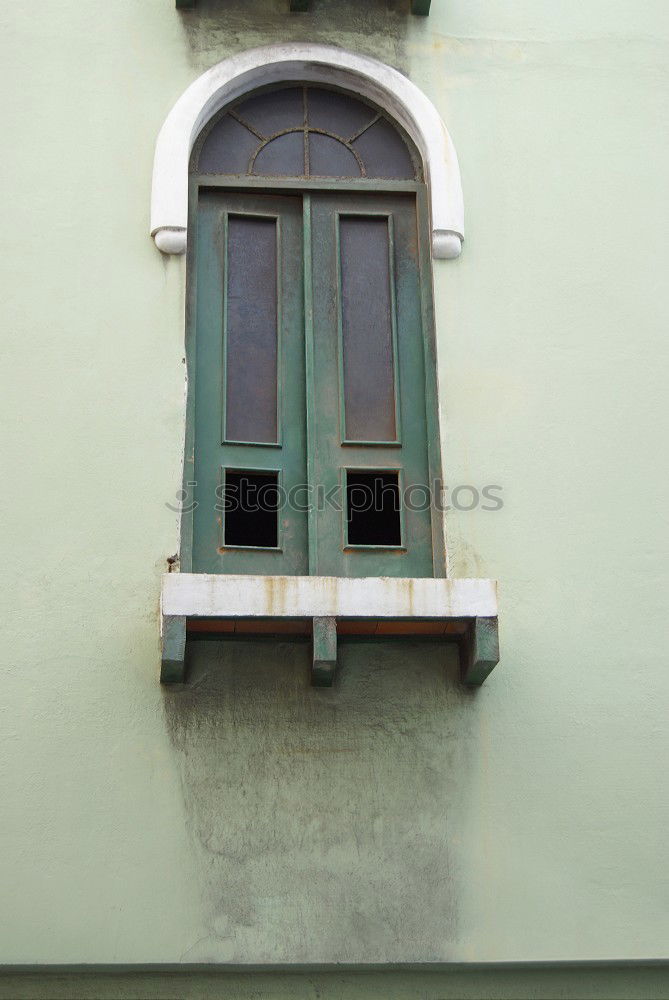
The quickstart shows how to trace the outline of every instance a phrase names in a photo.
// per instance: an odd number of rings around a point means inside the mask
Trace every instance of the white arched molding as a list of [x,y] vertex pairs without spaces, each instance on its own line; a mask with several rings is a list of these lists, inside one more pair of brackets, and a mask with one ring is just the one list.
[[374,59],[331,46],[300,43],[290,43],[260,47],[237,54],[215,65],[192,83],[175,104],[164,123],[157,140],[152,184],[151,233],[159,250],[169,254],[181,254],[186,250],[188,218],[188,173],[190,154],[196,138],[207,121],[229,102],[259,87],[276,82],[309,82],[335,85],[365,96],[385,110],[404,127],[421,153],[430,196],[433,257],[452,258],[459,256],[464,235],[463,201],[458,161],[451,139],[435,107],[422,91],[407,78],[391,67]]

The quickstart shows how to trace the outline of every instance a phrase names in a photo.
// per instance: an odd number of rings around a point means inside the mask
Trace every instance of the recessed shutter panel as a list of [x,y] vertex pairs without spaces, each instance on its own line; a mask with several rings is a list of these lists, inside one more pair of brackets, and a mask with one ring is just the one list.
[[[311,234],[313,290],[313,328],[307,331],[313,342],[314,477],[324,499],[314,517],[317,537],[317,573],[346,576],[433,576],[432,520],[426,415],[425,352],[415,197],[392,194],[365,195],[319,194],[311,197]],[[340,509],[330,500],[337,495]]]
[[302,200],[298,197],[234,194],[210,190],[200,191],[195,256],[196,292],[195,436],[194,457],[193,572],[296,574],[308,572],[307,517],[294,501],[306,479],[305,399],[302,233]]

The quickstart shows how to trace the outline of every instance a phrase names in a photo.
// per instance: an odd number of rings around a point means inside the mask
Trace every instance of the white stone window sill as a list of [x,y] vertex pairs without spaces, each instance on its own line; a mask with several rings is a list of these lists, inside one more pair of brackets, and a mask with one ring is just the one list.
[[337,634],[389,637],[406,635],[439,637],[460,643],[463,664],[462,679],[467,685],[480,685],[499,660],[497,586],[493,579],[394,578],[382,577],[346,578],[311,576],[265,576],[174,573],[163,575],[161,601],[163,651],[161,680],[165,683],[183,682],[186,631],[227,634],[313,634],[313,683],[329,687],[335,677]]

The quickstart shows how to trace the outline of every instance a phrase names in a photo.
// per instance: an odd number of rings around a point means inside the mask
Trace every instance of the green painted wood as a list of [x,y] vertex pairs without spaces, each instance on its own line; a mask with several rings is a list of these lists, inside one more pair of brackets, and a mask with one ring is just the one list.
[[[424,338],[425,404],[429,474],[435,492],[440,489],[444,479],[442,460],[441,433],[439,423],[439,405],[437,365],[436,328],[434,315],[432,269],[432,247],[427,190],[422,184],[416,194],[419,224],[418,229],[418,253]],[[433,561],[433,576],[438,577],[448,576],[446,539],[443,513],[435,498],[431,510]]]
[[185,676],[186,618],[182,616],[165,616],[163,621],[161,672],[160,680],[162,684],[183,683]]
[[[221,490],[224,468],[253,471],[278,470],[285,495],[306,481],[306,448],[304,398],[304,343],[302,230],[302,199],[283,196],[200,191],[194,267],[197,272],[194,313],[196,385],[194,412],[194,496],[197,504],[193,517],[193,571],[213,573],[304,574],[308,572],[307,515],[286,502],[279,513],[279,547],[275,549],[225,547]],[[222,443],[221,437],[224,369],[224,321],[226,305],[226,219],[229,214],[276,219],[278,238],[278,315],[280,400],[279,445]]]
[[336,669],[337,659],[337,638],[336,619],[332,617],[315,617],[313,621],[313,658],[311,680],[313,686],[324,687],[333,686]]
[[427,16],[429,15],[430,11],[431,0],[412,0],[411,7],[412,14],[416,15]]
[[309,6],[310,0],[290,0],[290,12],[300,12],[309,11]]
[[[314,394],[306,391],[306,386],[314,384],[314,348],[313,303],[312,250],[311,227],[311,194],[305,193],[303,197],[303,247],[304,281],[305,391],[307,462],[307,476],[309,485],[315,483],[315,461],[316,441],[315,437],[316,419]],[[310,504],[308,514],[308,571],[310,575],[319,575],[318,560],[316,509],[315,504]]]
[[424,189],[424,185],[421,181],[365,178],[311,178],[307,179],[283,177],[270,182],[267,177],[243,176],[232,176],[221,174],[197,175],[193,180],[201,189],[215,188],[257,190],[267,192],[268,188],[276,192],[305,191],[322,191],[384,193],[389,192],[415,192]]
[[[316,401],[316,431],[315,476],[326,497],[338,497],[342,510],[337,510],[331,503],[321,506],[316,517],[319,574],[341,576],[386,576],[431,577],[434,573],[432,525],[430,504],[420,511],[403,507],[404,531],[401,548],[367,547],[363,549],[347,546],[343,488],[345,470],[400,470],[405,490],[413,488],[413,501],[419,500],[419,491],[430,486],[424,361],[425,335],[420,268],[418,257],[417,212],[415,196],[390,193],[369,195],[323,193],[312,197],[313,299],[314,319],[314,384],[307,387]],[[386,444],[342,444],[341,411],[343,405],[339,367],[340,336],[339,323],[339,273],[337,237],[338,214],[391,218],[394,248],[394,299],[396,314],[401,443],[390,446]]]
[[480,617],[473,620],[471,631],[462,650],[463,660],[462,680],[466,686],[480,686],[500,660],[499,647],[498,624],[498,617],[488,618]]
[[[244,572],[269,575],[302,573],[351,576],[441,576],[446,572],[441,514],[431,504],[415,511],[403,504],[401,545],[348,546],[346,534],[345,499],[346,470],[398,471],[404,497],[406,487],[414,487],[413,499],[425,500],[425,490],[441,479],[427,213],[424,190],[390,191],[376,194],[311,190],[300,196],[228,192],[205,187],[201,179],[193,182],[191,209],[198,221],[189,250],[188,420],[183,492],[196,500],[194,512],[183,515],[182,567],[197,572]],[[279,232],[280,342],[279,347],[280,445],[264,445],[222,442],[220,428],[224,404],[226,287],[226,220],[230,214],[276,218]],[[398,442],[349,443],[343,441],[340,282],[337,220],[340,214],[388,220]],[[282,511],[277,549],[225,546],[221,497],[224,469],[278,470],[285,494],[303,484],[300,498],[312,501],[310,510],[298,510],[290,503]],[[425,214],[424,226],[418,227],[417,211]]]

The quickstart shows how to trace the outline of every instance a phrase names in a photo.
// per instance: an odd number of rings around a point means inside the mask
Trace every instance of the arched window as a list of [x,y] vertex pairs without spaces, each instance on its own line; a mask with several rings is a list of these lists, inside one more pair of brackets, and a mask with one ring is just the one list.
[[293,85],[256,93],[224,108],[203,130],[190,157],[195,238],[191,262],[194,399],[192,559],[192,572],[382,577],[429,577],[446,575],[441,520],[430,501],[439,477],[438,434],[431,318],[429,229],[419,157],[408,138],[375,106],[349,94],[310,85]]
[[333,683],[338,635],[432,635],[461,643],[464,683],[480,684],[498,660],[495,581],[447,579],[440,496],[440,447],[431,287],[431,258],[457,258],[463,239],[462,199],[457,158],[446,129],[429,99],[407,78],[378,61],[327,46],[295,43],[250,50],[217,64],[192,83],[170,111],[157,140],[150,231],[162,253],[181,254],[188,245],[186,349],[188,380],[183,486],[190,497],[181,520],[180,565],[162,578],[162,682],[183,681],[187,634],[296,633],[313,635],[313,683]]
[[396,127],[379,109],[348,94],[311,86],[290,86],[244,98],[212,119],[201,135],[194,151],[193,168],[195,173],[300,178],[369,178],[403,180],[420,180],[419,157],[410,147],[408,138],[400,135]]

